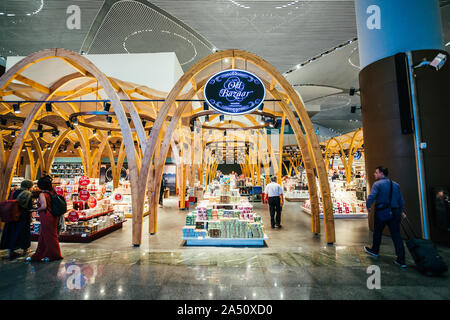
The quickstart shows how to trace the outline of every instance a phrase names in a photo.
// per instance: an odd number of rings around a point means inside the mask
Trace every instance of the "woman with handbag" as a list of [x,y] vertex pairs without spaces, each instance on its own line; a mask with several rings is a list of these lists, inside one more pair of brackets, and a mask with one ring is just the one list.
[[13,200],[17,200],[19,205],[20,215],[18,222],[6,222],[3,232],[0,245],[0,249],[8,249],[10,260],[21,255],[14,250],[23,249],[23,255],[25,255],[31,251],[30,248],[31,244],[30,235],[31,211],[32,207],[32,195],[29,189],[33,186],[33,182],[29,180],[23,180],[20,189],[13,191],[11,195]]
[[47,177],[43,177],[38,180],[38,188],[42,191],[39,196],[39,201],[40,205],[37,209],[41,225],[41,229],[38,241],[38,246],[35,253],[31,257],[27,257],[27,261],[50,261],[63,259],[60,249],[57,228],[59,217],[52,216],[51,209],[51,195],[55,193],[53,189],[51,179]]

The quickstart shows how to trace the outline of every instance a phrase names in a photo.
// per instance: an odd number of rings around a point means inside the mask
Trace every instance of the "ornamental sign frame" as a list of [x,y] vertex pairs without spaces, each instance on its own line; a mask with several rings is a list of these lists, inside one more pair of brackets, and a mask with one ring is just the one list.
[[261,79],[254,74],[245,70],[237,69],[228,69],[215,74],[209,78],[204,87],[204,96],[206,101],[209,106],[220,113],[230,115],[241,115],[249,113],[257,109],[264,101],[266,94],[266,89]]

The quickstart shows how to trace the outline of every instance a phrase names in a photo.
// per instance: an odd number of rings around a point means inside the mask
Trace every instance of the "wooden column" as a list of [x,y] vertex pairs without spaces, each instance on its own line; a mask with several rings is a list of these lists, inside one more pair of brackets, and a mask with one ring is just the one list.
[[285,126],[285,122],[286,116],[284,112],[283,113],[281,126],[280,133],[280,142],[279,155],[279,159],[278,163],[279,163],[278,169],[278,173],[277,178],[279,184],[281,185],[282,181],[282,171],[283,159],[282,161],[283,153],[284,136]]

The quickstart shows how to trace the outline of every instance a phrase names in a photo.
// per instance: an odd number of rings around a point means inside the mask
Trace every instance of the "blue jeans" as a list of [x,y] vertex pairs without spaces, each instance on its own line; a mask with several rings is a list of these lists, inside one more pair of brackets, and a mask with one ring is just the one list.
[[397,257],[398,262],[405,263],[405,251],[402,238],[400,232],[400,225],[402,217],[402,210],[398,208],[392,208],[393,219],[386,221],[382,221],[377,217],[377,213],[375,210],[374,221],[373,244],[371,249],[373,252],[378,254],[380,248],[382,237],[382,233],[387,224],[389,228],[391,237],[394,244],[395,250]]

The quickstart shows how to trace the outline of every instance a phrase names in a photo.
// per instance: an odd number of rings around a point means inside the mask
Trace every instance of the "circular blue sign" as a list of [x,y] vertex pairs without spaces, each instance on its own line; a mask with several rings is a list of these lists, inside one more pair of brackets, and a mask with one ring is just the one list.
[[206,102],[215,110],[221,113],[231,115],[240,115],[252,112],[260,106],[264,101],[266,92],[263,82],[255,75],[245,70],[229,69],[218,73],[211,77],[206,83],[204,87],[204,94]]
[[362,155],[361,152],[357,151],[354,155],[354,159],[357,160],[359,160],[360,159]]

